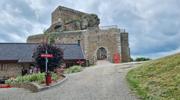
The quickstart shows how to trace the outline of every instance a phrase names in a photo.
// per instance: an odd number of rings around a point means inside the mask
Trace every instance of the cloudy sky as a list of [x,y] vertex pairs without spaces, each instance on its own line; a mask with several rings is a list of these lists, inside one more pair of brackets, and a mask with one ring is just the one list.
[[100,17],[101,21],[101,26],[116,25],[120,28],[126,29],[127,32],[129,32],[129,39],[131,51],[131,55],[134,57],[143,56],[148,57],[155,58],[159,57],[178,52],[180,52],[180,0],[84,0],[25,0],[0,0],[0,42],[26,42],[26,38],[30,35],[41,33],[45,29],[49,28],[51,21],[51,12],[59,5],[68,7],[82,11],[90,13],[96,13]]

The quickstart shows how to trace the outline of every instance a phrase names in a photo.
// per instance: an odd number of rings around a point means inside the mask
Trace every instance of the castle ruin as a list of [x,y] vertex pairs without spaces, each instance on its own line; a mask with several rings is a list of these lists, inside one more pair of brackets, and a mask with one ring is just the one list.
[[[56,36],[55,43],[62,44],[68,44],[77,43],[82,46],[81,47],[84,53],[84,55],[88,64],[95,64],[98,60],[102,60],[106,59],[111,62],[114,62],[114,55],[119,55],[119,58],[120,62],[126,62],[130,61],[130,50],[128,40],[128,34],[124,29],[120,29],[116,26],[111,26],[101,27],[99,26],[100,22],[100,20],[96,14],[90,14],[82,12],[72,9],[61,6],[58,6],[52,13],[52,18],[51,25],[46,31],[46,33],[51,34],[56,34]],[[43,34],[39,34],[39,35],[28,36],[27,43],[40,43],[44,42],[43,39]]]

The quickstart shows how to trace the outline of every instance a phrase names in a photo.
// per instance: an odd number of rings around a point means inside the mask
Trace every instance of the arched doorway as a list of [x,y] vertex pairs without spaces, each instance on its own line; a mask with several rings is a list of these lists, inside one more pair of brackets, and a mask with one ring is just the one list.
[[102,47],[98,49],[97,52],[97,60],[105,60],[107,57],[107,52],[105,48]]

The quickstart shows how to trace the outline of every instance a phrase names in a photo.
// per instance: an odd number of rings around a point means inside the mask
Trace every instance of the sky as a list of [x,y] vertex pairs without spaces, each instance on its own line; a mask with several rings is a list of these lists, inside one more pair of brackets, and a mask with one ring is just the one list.
[[131,55],[133,58],[140,57],[148,57],[153,59],[179,52],[180,52],[180,0],[0,0],[0,43],[10,42],[11,43],[22,42],[26,42],[26,38],[30,35],[33,35],[41,33],[50,26],[51,22],[51,13],[54,9],[60,5],[78,10],[84,12],[97,14],[99,16],[101,24],[99,25],[104,26],[117,25],[121,29],[125,29],[129,34],[129,43],[131,51]]

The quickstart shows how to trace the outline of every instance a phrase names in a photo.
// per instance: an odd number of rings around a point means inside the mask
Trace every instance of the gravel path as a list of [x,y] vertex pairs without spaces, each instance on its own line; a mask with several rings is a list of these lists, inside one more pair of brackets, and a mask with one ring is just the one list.
[[23,89],[12,88],[10,89],[0,89],[0,100],[138,100],[129,90],[125,80],[125,76],[128,70],[134,67],[135,64],[117,64],[119,65],[109,63],[104,61],[100,61],[96,66],[86,68],[85,70],[79,73],[71,74],[69,76],[68,80],[62,84],[53,88],[40,92],[36,93],[32,93],[27,90]]

